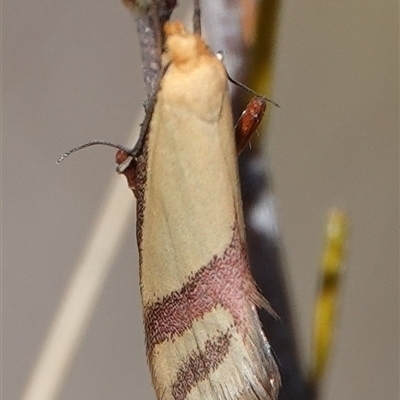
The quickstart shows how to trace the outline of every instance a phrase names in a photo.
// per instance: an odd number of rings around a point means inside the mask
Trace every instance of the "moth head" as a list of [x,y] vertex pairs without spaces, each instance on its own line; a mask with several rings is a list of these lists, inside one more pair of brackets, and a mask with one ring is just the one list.
[[164,30],[166,38],[165,45],[166,43],[166,53],[168,61],[176,65],[180,65],[194,62],[202,55],[212,55],[204,41],[199,35],[188,33],[181,22],[176,21],[174,22],[167,22],[164,26]]

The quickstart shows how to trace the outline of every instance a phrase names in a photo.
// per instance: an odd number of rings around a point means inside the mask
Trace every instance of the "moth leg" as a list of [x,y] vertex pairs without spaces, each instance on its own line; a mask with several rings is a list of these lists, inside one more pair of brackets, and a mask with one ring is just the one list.
[[260,124],[266,109],[267,100],[260,96],[256,96],[252,98],[239,118],[235,126],[235,135],[236,145],[238,156],[248,144],[252,136],[256,131]]

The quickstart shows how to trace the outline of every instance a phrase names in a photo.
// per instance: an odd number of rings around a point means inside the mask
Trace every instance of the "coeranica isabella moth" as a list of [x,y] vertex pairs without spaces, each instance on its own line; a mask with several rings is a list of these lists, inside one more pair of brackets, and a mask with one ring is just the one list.
[[179,21],[165,24],[166,50],[163,56],[166,67],[141,147],[133,157],[121,150],[117,152],[118,170],[125,175],[137,198],[137,236],[140,258],[140,279],[147,352],[153,383],[159,400],[196,400],[277,399],[280,382],[280,376],[268,342],[262,330],[256,311],[257,306],[268,307],[268,303],[258,292],[249,271],[237,162],[237,151],[225,68],[219,59],[210,51],[201,37],[187,32]]

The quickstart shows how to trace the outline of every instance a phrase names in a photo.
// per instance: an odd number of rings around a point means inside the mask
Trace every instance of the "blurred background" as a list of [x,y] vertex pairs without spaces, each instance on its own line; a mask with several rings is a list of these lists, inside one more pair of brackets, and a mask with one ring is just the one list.
[[[327,210],[334,205],[347,210],[351,219],[350,238],[335,351],[322,392],[322,399],[399,399],[399,206],[399,152],[398,1],[352,0],[345,2],[286,1],[282,3],[279,34],[276,47],[273,97],[283,108],[272,110],[268,138],[266,145],[291,295],[300,336],[301,355],[306,363],[309,352],[316,274],[323,243],[323,227]],[[20,2],[4,0],[2,6],[2,355],[3,368],[2,399],[20,398],[59,303],[111,185],[124,179],[114,173],[114,150],[98,147],[76,154],[59,166],[54,163],[64,151],[89,140],[105,139],[124,144],[137,119],[145,97],[135,25],[130,15],[119,1],[43,1]],[[60,399],[154,399],[145,357],[138,282],[134,204],[132,194],[126,188],[126,199],[132,204],[126,231],[67,379]]]

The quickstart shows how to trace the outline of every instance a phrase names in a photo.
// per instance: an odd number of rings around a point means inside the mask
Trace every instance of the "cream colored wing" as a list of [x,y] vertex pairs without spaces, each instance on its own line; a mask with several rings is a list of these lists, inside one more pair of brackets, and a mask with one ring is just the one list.
[[179,22],[166,25],[167,47],[165,58],[170,64],[162,80],[143,153],[138,157],[138,174],[136,191],[138,195],[138,239],[140,254],[140,273],[148,358],[158,399],[168,400],[201,399],[276,399],[280,383],[280,377],[254,308],[261,299],[250,276],[244,234],[244,226],[237,168],[237,158],[225,67],[208,49],[200,37],[186,32]]

